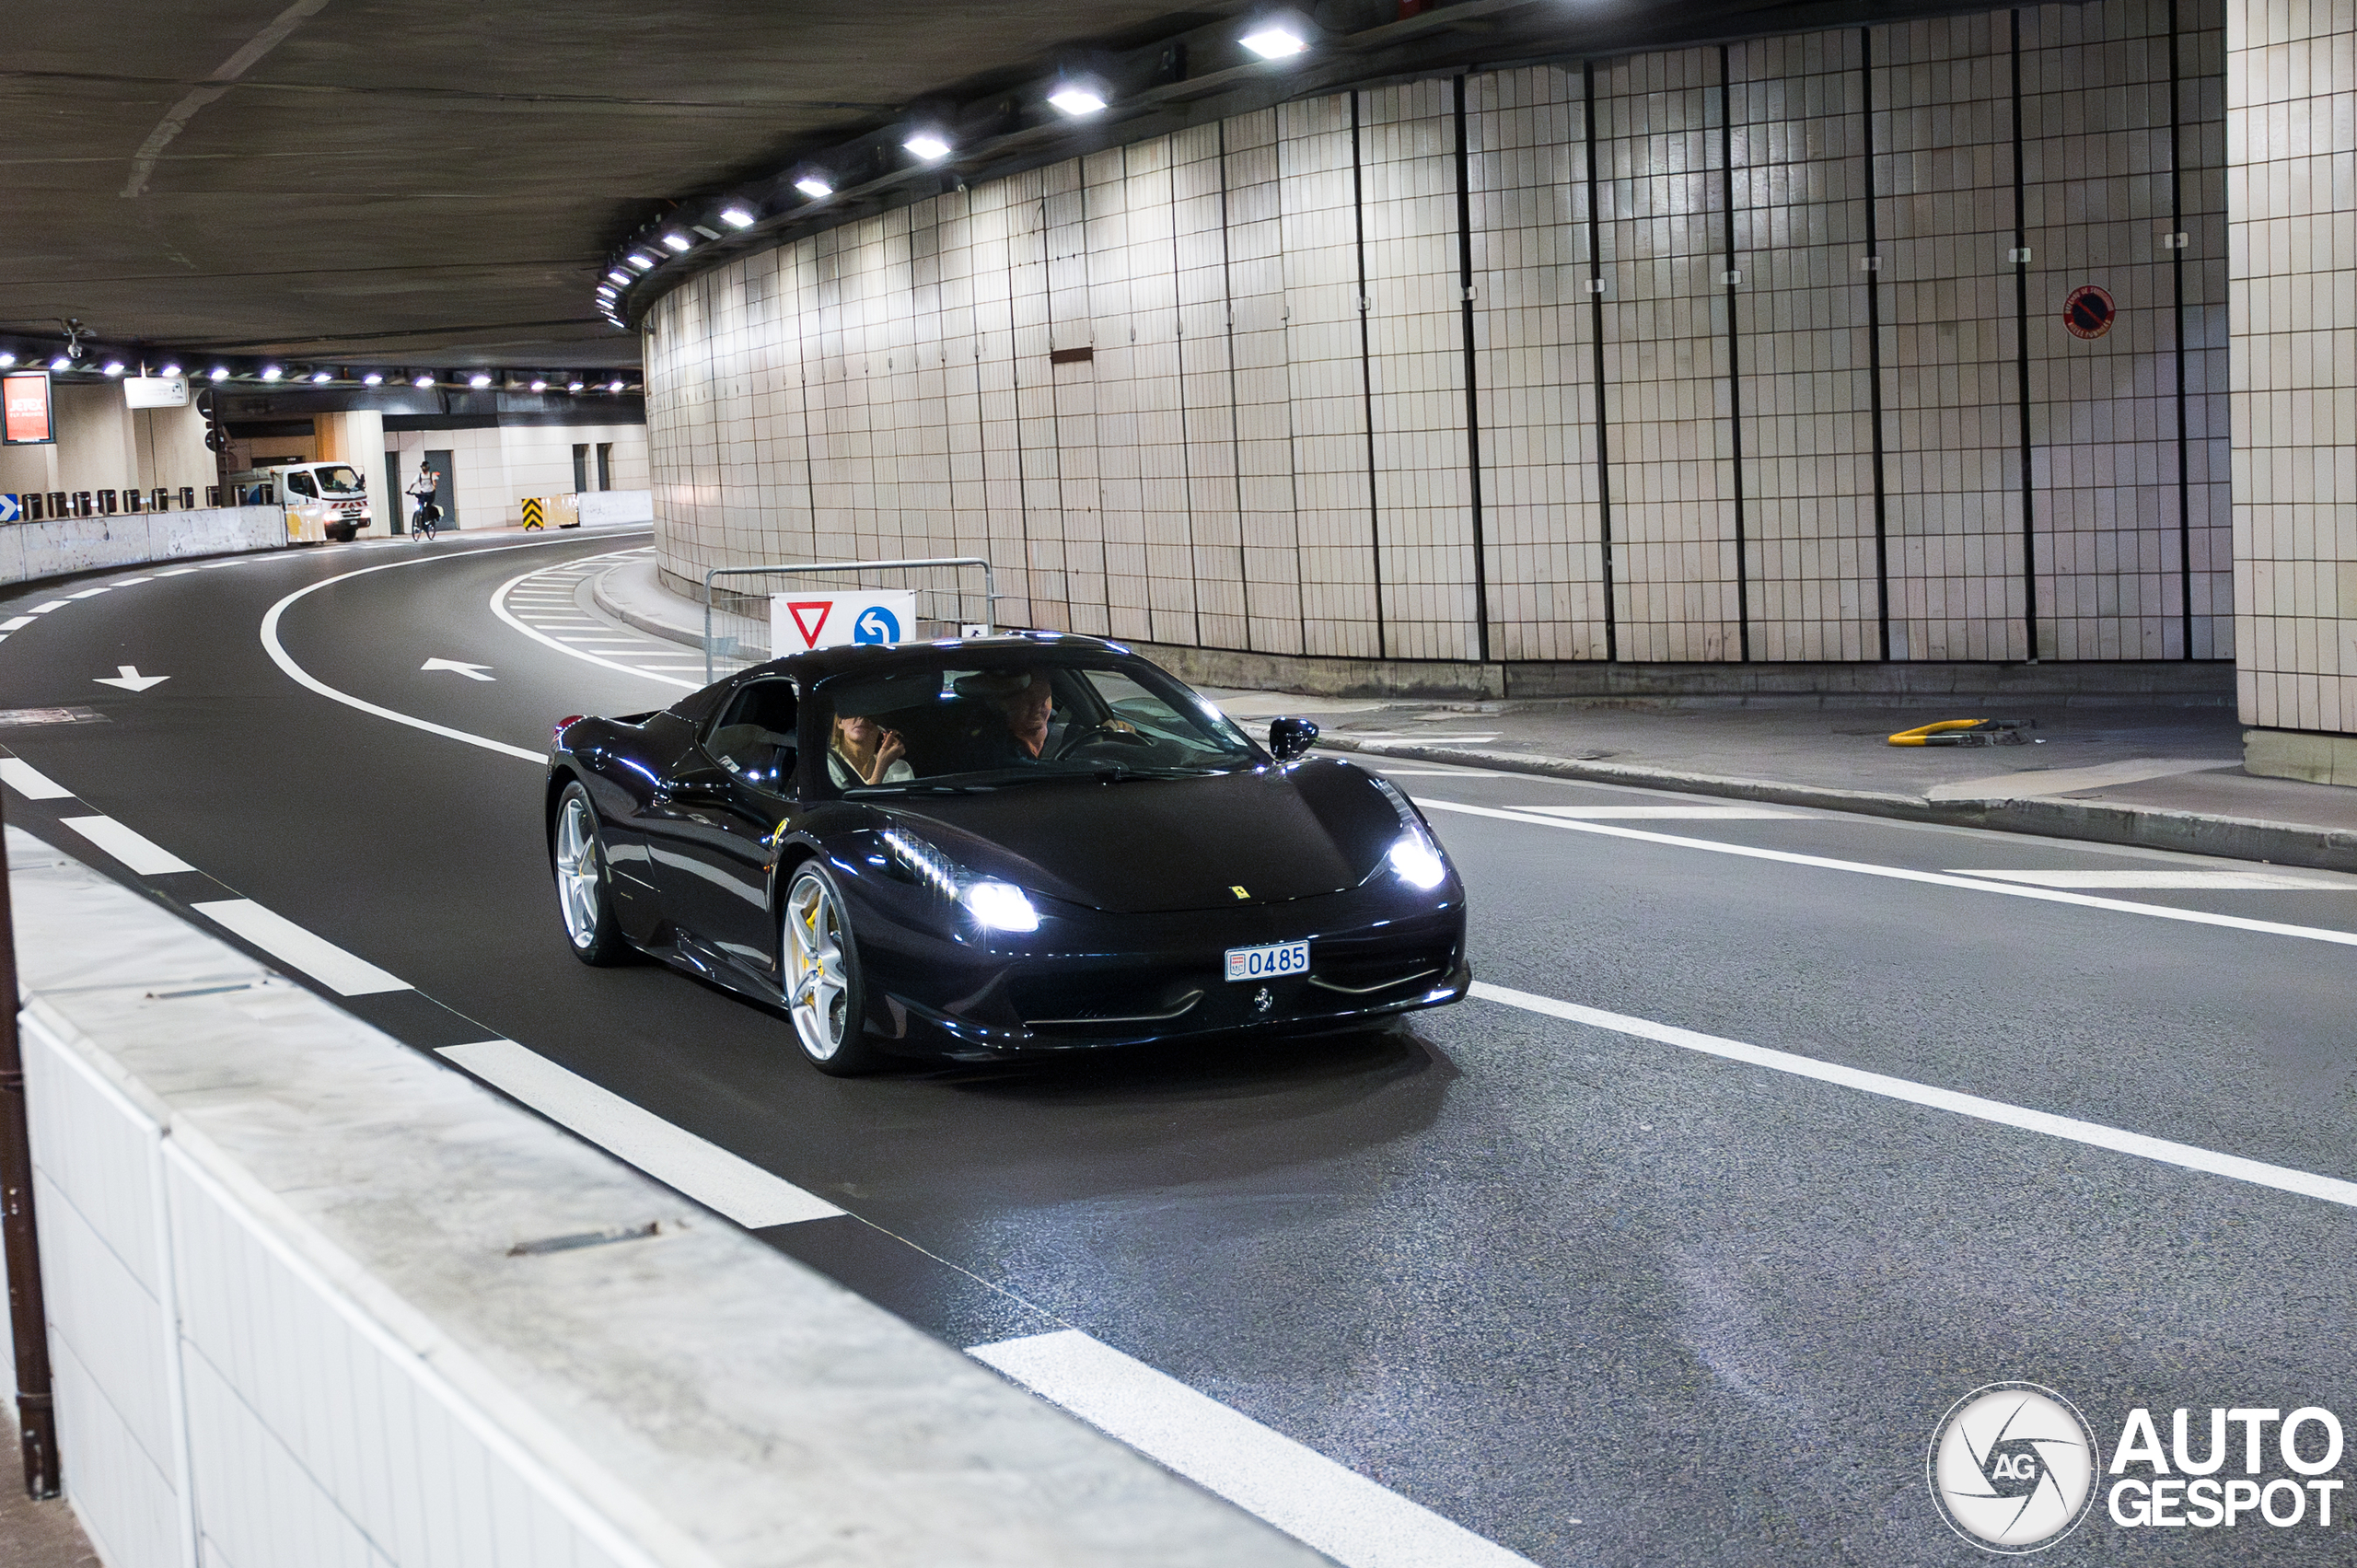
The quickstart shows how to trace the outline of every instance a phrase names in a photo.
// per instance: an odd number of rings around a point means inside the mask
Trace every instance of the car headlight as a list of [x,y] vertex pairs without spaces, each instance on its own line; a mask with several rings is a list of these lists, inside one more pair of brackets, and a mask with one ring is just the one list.
[[977,877],[928,842],[898,829],[887,829],[881,835],[913,877],[946,900],[961,906],[986,930],[1014,933],[1036,932],[1040,923],[1038,912],[1025,890],[1008,882]]
[[1370,780],[1393,807],[1403,830],[1387,853],[1387,864],[1401,879],[1415,889],[1427,891],[1439,888],[1447,878],[1447,864],[1420,816],[1401,792],[1388,781],[1378,776]]

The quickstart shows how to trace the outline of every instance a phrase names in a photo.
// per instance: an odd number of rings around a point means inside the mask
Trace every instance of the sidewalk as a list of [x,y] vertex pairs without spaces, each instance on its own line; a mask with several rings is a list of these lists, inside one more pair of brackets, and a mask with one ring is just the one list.
[[[1700,699],[1540,700],[1472,703],[1341,699],[1204,688],[1233,717],[1255,726],[1280,714],[1313,718],[1331,749],[1964,826],[2357,872],[2357,789],[2249,775],[2242,771],[2242,729],[2231,707],[2081,703],[2057,698],[1991,705],[1944,698],[1885,706],[1737,705]],[[698,645],[702,608],[660,586],[647,559],[624,564],[597,580],[597,602],[610,614],[654,634]],[[1887,736],[1942,718],[2028,719],[2023,746],[1892,748]]]

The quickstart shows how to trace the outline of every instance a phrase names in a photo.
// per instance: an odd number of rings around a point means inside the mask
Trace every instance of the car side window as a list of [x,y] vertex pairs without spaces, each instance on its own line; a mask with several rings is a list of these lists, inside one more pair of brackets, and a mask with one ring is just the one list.
[[797,754],[798,694],[792,680],[764,679],[748,683],[731,696],[704,737],[703,749],[719,765],[749,783],[777,794],[790,790]]
[[318,494],[310,475],[304,473],[292,473],[287,476],[287,488],[291,494],[312,499],[318,499]]

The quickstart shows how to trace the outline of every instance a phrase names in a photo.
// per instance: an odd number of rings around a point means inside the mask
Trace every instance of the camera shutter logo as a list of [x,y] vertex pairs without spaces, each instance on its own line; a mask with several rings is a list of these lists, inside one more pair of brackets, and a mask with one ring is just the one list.
[[2079,1411],[2062,1395],[2038,1385],[2016,1382],[1990,1385],[1974,1390],[1952,1407],[1935,1430],[1926,1457],[1929,1487],[1945,1520],[1963,1538],[1994,1553],[2024,1554],[2043,1550],[2069,1533],[2084,1518],[2094,1501],[2099,1457],[2094,1433]]

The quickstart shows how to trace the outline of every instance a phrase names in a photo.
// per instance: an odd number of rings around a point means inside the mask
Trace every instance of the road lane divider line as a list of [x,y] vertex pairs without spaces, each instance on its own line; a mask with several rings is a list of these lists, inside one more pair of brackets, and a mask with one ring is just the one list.
[[[568,561],[559,567],[544,568],[518,575],[494,590],[488,603],[494,615],[522,634],[563,654],[613,670],[689,691],[702,690],[704,681],[689,680],[610,659],[583,648],[573,646],[528,624],[509,610],[506,599],[511,591],[542,573],[572,567],[579,563]],[[593,562],[636,553],[636,550],[622,550],[587,558]]]
[[61,825],[78,833],[139,876],[167,875],[195,870],[194,866],[130,828],[105,815],[58,819]]
[[1547,806],[1524,808],[1546,816],[1578,820],[1706,820],[1810,819],[1811,813],[1771,807],[1727,806],[1656,806],[1557,807]]
[[1532,1568],[1528,1561],[1077,1330],[1065,1330],[970,1347],[967,1353],[1077,1417],[1349,1568]]
[[2185,868],[2016,870],[1950,868],[1953,875],[2070,889],[2120,889],[2198,890],[2357,891],[2357,882],[2260,869],[2223,871]]
[[377,717],[538,764],[546,763],[546,753],[513,745],[386,708],[331,686],[306,671],[284,646],[278,632],[284,611],[311,593],[372,573],[427,564],[439,561],[468,561],[478,555],[570,542],[559,540],[530,541],[410,559],[360,568],[313,583],[284,597],[271,607],[261,622],[260,636],[266,652],[282,671],[305,688],[338,703]]
[[0,633],[15,632],[34,623],[34,618],[29,615],[19,615],[0,622]]
[[279,960],[346,997],[412,990],[410,983],[329,942],[249,898],[195,902],[189,907]]
[[1515,1008],[1994,1123],[2357,1208],[2357,1182],[2311,1173],[1867,1071],[1476,981],[1469,993],[1478,998]]
[[74,798],[73,791],[56,784],[19,758],[0,758],[0,781],[29,799],[41,800]]
[[2098,897],[2060,889],[1989,880],[1967,875],[1898,867],[1620,827],[1608,822],[1571,819],[1541,815],[1533,810],[1497,808],[1412,796],[1422,807],[1720,854],[2040,901],[2130,913],[2153,918],[2357,947],[2357,932],[2320,928]]
[[435,1053],[644,1173],[750,1230],[836,1216],[845,1211],[634,1104],[514,1041],[492,1040],[439,1049]]

